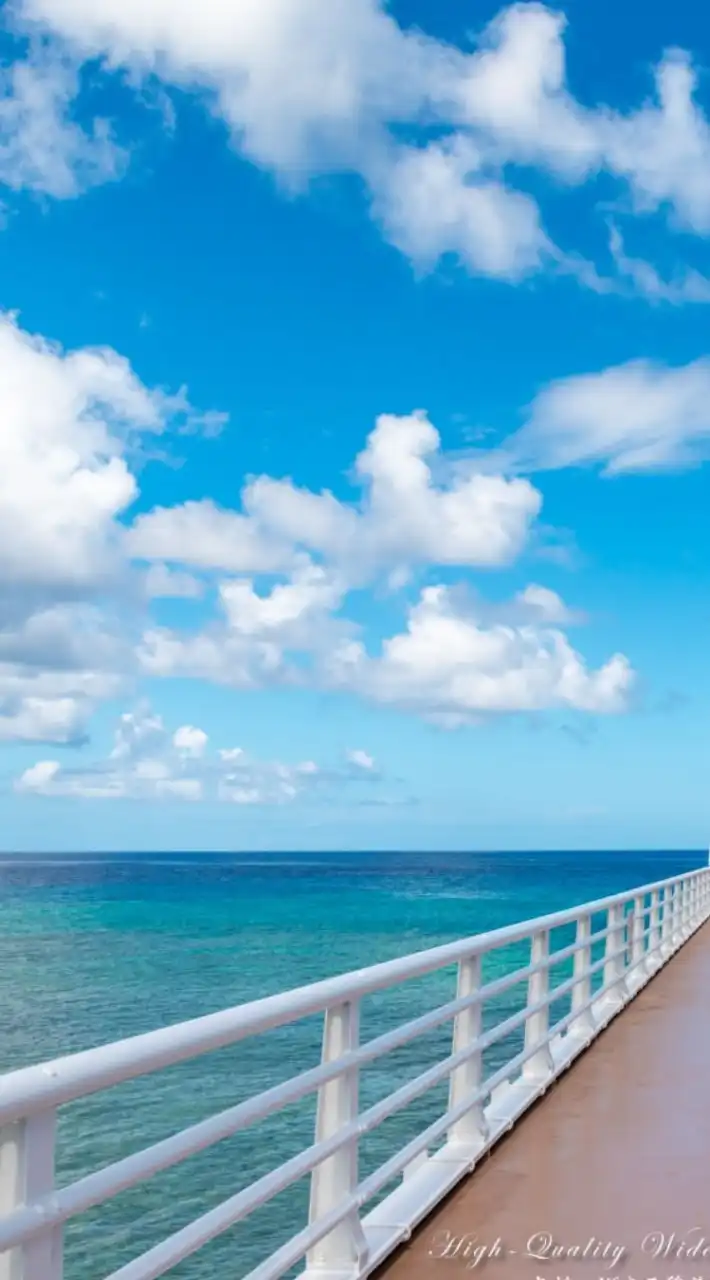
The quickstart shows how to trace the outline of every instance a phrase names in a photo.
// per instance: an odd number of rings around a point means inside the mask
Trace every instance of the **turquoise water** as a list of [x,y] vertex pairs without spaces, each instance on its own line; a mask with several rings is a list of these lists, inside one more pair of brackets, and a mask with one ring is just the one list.
[[[680,873],[705,861],[698,853],[439,854],[106,857],[91,859],[0,859],[0,947],[1,1071],[105,1043],[341,972]],[[296,1025],[64,1107],[60,1117],[59,1182],[65,1183],[318,1063],[321,1022],[310,1018]],[[66,1280],[98,1280],[312,1142],[314,1105],[311,1099],[126,1193],[68,1226]],[[308,1187],[301,1184],[170,1272],[186,1280],[241,1276],[305,1222]],[[363,1038],[368,1038],[454,995],[455,972],[447,971],[368,1000],[363,1010]],[[361,1085],[366,1106],[446,1054],[451,1028],[442,1028],[366,1070]],[[437,1089],[388,1122],[363,1144],[363,1169],[366,1173],[442,1111],[446,1093]],[[515,1037],[489,1054],[488,1071],[516,1052]],[[520,991],[499,1002],[496,1018],[519,1007]]]

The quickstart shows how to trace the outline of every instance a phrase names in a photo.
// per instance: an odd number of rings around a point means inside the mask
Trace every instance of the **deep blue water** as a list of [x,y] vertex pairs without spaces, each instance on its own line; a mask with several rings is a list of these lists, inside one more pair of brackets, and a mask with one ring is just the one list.
[[[179,1021],[317,979],[680,873],[707,860],[702,853],[434,854],[152,855],[0,859],[0,1011],[0,1072]],[[311,1020],[65,1107],[60,1118],[59,1180],[65,1183],[318,1062],[321,1025]],[[211,1207],[312,1141],[313,1106],[310,1100],[85,1215],[69,1228],[66,1280],[96,1280]],[[304,1222],[308,1186],[300,1185],[170,1273],[188,1280],[227,1275],[236,1280]],[[369,1000],[362,1013],[366,1039],[454,994],[453,971]],[[367,1105],[445,1054],[450,1029],[442,1029],[364,1073],[362,1091]],[[446,1095],[438,1090],[389,1122],[363,1145],[363,1166],[367,1171],[440,1112]]]

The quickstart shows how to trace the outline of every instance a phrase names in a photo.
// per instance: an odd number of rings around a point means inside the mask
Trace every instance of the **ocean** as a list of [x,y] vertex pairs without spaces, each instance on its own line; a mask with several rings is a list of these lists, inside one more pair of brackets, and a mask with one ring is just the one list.
[[[126,1037],[322,978],[670,876],[706,862],[704,853],[656,852],[432,854],[117,855],[84,857],[0,857],[0,1072]],[[318,1063],[321,1021],[311,1019],[62,1108],[57,1180],[66,1183]],[[98,1280],[312,1142],[314,1106],[310,1099],[93,1210],[68,1225],[65,1280]],[[303,1182],[169,1273],[184,1280],[238,1279],[306,1221],[308,1186]],[[454,994],[452,971],[371,999],[363,1013],[363,1035],[366,1039]],[[366,1106],[444,1055],[451,1028],[443,1028],[363,1072],[362,1094]],[[363,1144],[363,1168],[366,1173],[442,1111],[446,1093],[437,1089],[383,1126]],[[505,1060],[515,1049],[495,1047]]]

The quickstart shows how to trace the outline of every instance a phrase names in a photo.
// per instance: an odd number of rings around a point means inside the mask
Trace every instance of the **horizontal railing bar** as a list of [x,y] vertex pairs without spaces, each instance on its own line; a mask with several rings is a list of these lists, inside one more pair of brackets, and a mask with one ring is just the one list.
[[0,1079],[0,1124],[6,1124],[46,1108],[59,1106],[88,1094],[225,1047],[251,1035],[281,1027],[333,1005],[355,999],[452,965],[460,960],[503,948],[540,931],[558,928],[669,885],[687,883],[705,872],[701,869],[561,911],[372,966],[215,1013],[9,1073]]

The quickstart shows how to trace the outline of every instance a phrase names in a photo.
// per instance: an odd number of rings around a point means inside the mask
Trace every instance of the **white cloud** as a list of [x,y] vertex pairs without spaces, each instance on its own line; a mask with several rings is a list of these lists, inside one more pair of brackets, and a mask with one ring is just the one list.
[[601,147],[593,115],[579,105],[566,89],[565,52],[563,38],[566,22],[564,15],[537,3],[518,3],[502,10],[481,35],[479,50],[461,66],[457,89],[459,121],[473,125],[499,149],[501,158],[546,166],[569,181],[582,179],[601,162]]
[[59,762],[52,761],[40,761],[23,772],[17,784],[17,789],[35,792],[44,792],[50,787],[60,770]]
[[597,671],[588,670],[563,633],[550,627],[497,625],[483,627],[475,614],[458,608],[451,593],[443,586],[426,588],[410,612],[406,631],[384,641],[380,658],[369,657],[361,643],[349,642],[331,657],[330,677],[336,687],[356,691],[377,701],[420,712],[445,724],[461,723],[492,713],[531,712],[554,708],[568,708],[602,714],[624,711],[633,681],[631,668],[624,655],[615,655]]
[[183,394],[174,397],[144,387],[126,360],[108,348],[86,349],[65,353],[57,346],[21,330],[14,316],[0,313],[0,544],[0,583],[77,591],[96,586],[115,570],[119,557],[116,519],[137,496],[137,486],[126,456],[142,434],[162,432],[167,426],[193,414]]
[[688,467],[710,457],[710,360],[704,358],[685,366],[671,368],[649,360],[639,360],[606,369],[600,373],[575,376],[552,383],[537,396],[526,424],[504,447],[514,464],[525,469],[550,469],[577,465],[602,464],[607,474]]
[[282,563],[291,567],[286,580],[259,591],[252,577],[222,581],[218,587],[218,619],[209,626],[189,634],[153,627],[145,633],[138,655],[144,672],[156,676],[190,675],[240,687],[313,679],[313,671],[293,657],[307,655],[318,667],[353,628],[338,612],[348,591],[383,577],[405,579],[410,568],[433,564],[493,566],[510,562],[521,550],[542,503],[538,491],[526,480],[481,474],[466,463],[451,467],[439,451],[440,437],[424,413],[402,417],[382,415],[355,463],[355,474],[365,492],[359,504],[342,503],[331,494],[298,489],[292,482],[263,476],[249,483],[243,493],[243,512],[218,511],[211,503],[189,505],[187,538],[185,507],[144,514],[128,533],[127,544],[135,555],[168,557],[174,529],[176,550],[204,568],[244,562],[245,548],[254,548],[253,570],[263,569],[262,547],[280,546]]
[[198,758],[204,754],[208,740],[207,734],[201,729],[186,725],[177,729],[173,736],[173,745],[180,754],[185,757]]
[[259,640],[253,641],[230,633],[222,622],[217,622],[198,632],[180,632],[164,627],[151,627],[144,634],[137,651],[138,666],[145,675],[156,677],[182,677],[203,679],[242,688],[256,688],[285,679],[283,657],[279,646],[271,642]]
[[25,692],[23,696],[14,696],[3,687],[17,682],[13,672],[7,680],[0,667],[0,742],[47,742],[64,744],[77,741],[83,735],[92,707],[84,700],[73,697],[52,696],[42,697]]
[[67,351],[21,329],[15,316],[0,312],[0,677],[0,738],[68,742],[81,738],[97,700],[117,695],[130,662],[126,618],[112,619],[106,602],[126,574],[120,518],[139,492],[131,466],[142,439],[175,427],[198,425],[201,420],[191,408],[183,391],[174,396],[145,387],[126,360],[108,348]]
[[203,585],[197,578],[190,574],[171,569],[168,565],[160,563],[150,564],[146,571],[143,581],[145,594],[149,599],[160,598],[180,598],[191,599],[199,598],[203,593]]
[[[617,228],[612,227],[610,233],[610,248],[619,281],[627,280],[635,293],[654,301],[665,301],[677,306],[689,302],[706,303],[710,301],[710,280],[696,271],[685,269],[669,281],[664,280],[653,266],[646,261],[628,256],[625,251],[623,240]],[[599,281],[602,290],[615,284],[615,280]]]
[[27,602],[21,597],[9,600],[11,610],[3,621],[0,611],[0,739],[65,743],[76,742],[83,737],[96,703],[120,692],[128,659],[128,646],[107,628],[106,620],[97,609],[76,605],[54,605],[22,617]]
[[218,508],[210,499],[199,501],[189,501],[179,507],[159,508],[138,517],[126,535],[125,546],[127,553],[143,559],[183,563],[202,568],[216,568],[231,572],[266,572],[279,571],[290,564],[292,557],[289,546],[265,540],[248,517]]
[[[318,580],[317,593],[331,596],[331,606],[341,595],[343,579],[349,583],[365,582],[380,572],[428,563],[493,566],[509,562],[520,552],[541,506],[541,495],[527,480],[480,474],[471,466],[452,469],[440,449],[440,436],[423,412],[407,416],[381,415],[354,467],[365,492],[360,505],[339,502],[332,494],[298,489],[292,482],[263,476],[247,484],[243,494],[243,513],[219,510],[211,502],[189,503],[177,508],[156,510],[138,518],[127,536],[127,546],[134,555],[144,558],[177,559],[206,568],[241,568],[254,572],[292,568],[292,586],[277,588],[268,605],[258,606],[249,586],[240,583],[222,591],[226,607],[238,602],[244,618],[249,598],[262,617],[296,605],[306,588],[312,595],[319,570],[299,568],[294,546],[325,557],[337,570],[335,578]],[[445,472],[443,483],[435,484],[434,469]],[[263,557],[265,547],[280,548],[278,554]]]
[[607,163],[611,171],[628,179],[638,208],[644,212],[668,205],[683,228],[701,234],[710,233],[710,128],[707,120],[693,99],[698,80],[687,55],[674,49],[664,56],[655,71],[657,103],[649,103],[626,117],[609,113],[600,123]]
[[343,594],[343,586],[323,568],[305,560],[294,572],[289,582],[275,585],[267,595],[258,595],[251,580],[238,579],[226,582],[220,586],[220,595],[230,631],[248,637],[282,637],[328,614],[339,605]]
[[366,772],[371,772],[375,770],[375,759],[365,751],[361,749],[351,749],[346,752],[346,758],[351,765]]
[[[322,769],[310,759],[294,764],[253,759],[241,748],[224,748],[214,752],[209,751],[207,733],[193,726],[181,726],[171,735],[160,718],[145,707],[121,716],[115,733],[114,746],[106,760],[78,768],[62,768],[58,761],[42,760],[25,770],[15,782],[15,790],[24,794],[90,799],[107,799],[207,801],[246,805],[269,805],[289,803],[317,789],[327,792],[327,788],[356,782],[354,773]],[[369,764],[361,764],[360,771],[369,769],[375,764],[365,751],[359,753]]]
[[509,189],[503,183],[486,177],[480,153],[458,135],[451,144],[434,143],[422,148],[402,148],[387,169],[377,190],[374,208],[389,239],[423,269],[432,269],[443,256],[454,254],[471,272],[513,281],[538,271],[546,260],[554,255],[554,250],[542,228],[538,206],[530,197]]
[[263,594],[257,593],[252,579],[235,579],[220,583],[218,590],[219,619],[201,632],[181,633],[165,628],[152,628],[145,633],[137,655],[143,670],[153,676],[194,676],[237,687],[257,687],[266,683],[293,682],[304,676],[289,660],[294,655],[326,650],[348,624],[341,624],[331,615],[343,596],[343,587],[327,570],[302,557],[289,582],[276,584]]
[[[333,170],[359,173],[370,191],[374,209],[391,239],[421,264],[434,264],[442,254],[455,253],[472,272],[513,280],[569,255],[552,250],[529,194],[507,189],[503,175],[512,164],[534,166],[571,184],[581,184],[604,170],[628,190],[637,212],[670,209],[677,223],[701,235],[710,232],[710,126],[694,99],[696,79],[688,54],[667,51],[648,75],[656,99],[622,111],[606,105],[586,106],[576,99],[567,85],[564,16],[540,3],[515,3],[503,9],[479,35],[476,49],[468,51],[398,25],[381,0],[208,0],[197,10],[189,0],[20,0],[15,10],[21,29],[53,34],[73,58],[104,58],[106,67],[128,72],[132,84],[154,80],[198,93],[226,123],[243,154],[290,185],[301,185],[311,174]],[[437,129],[437,141],[420,148],[399,146],[403,125],[409,134],[429,124]],[[594,272],[577,272],[578,279],[593,283]],[[648,283],[635,271],[641,293]]]
[[[386,641],[381,658],[368,658],[342,608],[349,592],[372,583],[405,583],[411,571],[426,566],[499,566],[518,556],[541,507],[541,496],[528,480],[483,472],[469,461],[453,461],[441,452],[439,435],[424,413],[380,416],[354,466],[360,500],[348,502],[263,475],[245,486],[242,511],[223,511],[206,502],[143,514],[127,532],[122,520],[138,489],[130,464],[143,436],[195,419],[183,392],[173,397],[143,386],[126,361],[110,350],[85,350],[69,353],[22,332],[13,316],[0,316],[0,656],[0,739],[76,743],[84,737],[96,703],[119,694],[136,675],[193,677],[246,688],[278,683],[335,683],[430,714],[457,716],[455,689],[464,682],[463,702],[490,710],[567,704],[602,711],[622,694],[621,658],[590,675],[560,632],[540,628],[576,620],[554,593],[534,585],[512,603],[511,622],[458,612],[442,588],[429,590],[411,612],[408,632]],[[648,455],[677,457],[690,429],[706,436],[707,371],[703,364],[665,377],[655,379],[643,400],[636,384],[618,400],[629,420],[622,427],[609,411],[608,373],[554,385],[538,398],[531,420],[512,447],[527,443],[538,462],[544,445],[557,463],[607,457],[618,469]],[[87,778],[62,770],[61,786],[118,794],[180,794],[194,799],[206,778],[196,765],[208,756],[203,730],[183,724],[169,742],[160,719],[129,714],[121,719],[109,764]],[[124,609],[111,616],[106,603],[127,574],[127,554],[141,557],[144,595],[195,594],[200,584],[182,571],[184,563],[215,572],[239,564],[250,574],[216,582],[217,614],[189,633],[149,624],[134,652]],[[224,765],[220,786],[241,798],[271,793],[266,782],[244,777],[242,757],[230,756],[231,782]],[[494,676],[475,665],[487,645],[501,658]],[[308,762],[291,775],[267,774],[298,793]],[[417,695],[418,662],[431,634],[434,645]],[[464,671],[450,668],[457,646],[467,653]]]
[[582,620],[577,612],[570,610],[557,593],[550,589],[536,584],[530,584],[518,595],[517,600],[529,611],[534,621],[561,625],[573,623]]
[[215,97],[217,106],[250,158],[293,177],[312,169],[316,155],[319,165],[359,165],[381,136],[385,121],[407,120],[418,113],[425,101],[447,92],[448,64],[453,52],[414,33],[406,34],[375,0],[329,0],[327,7],[319,0],[207,0],[198,14],[190,0],[103,0],[100,12],[87,0],[28,0],[20,7],[26,18],[39,20],[74,43],[86,56],[106,54],[116,63],[147,73],[155,70],[167,82],[202,89]]
[[95,120],[90,132],[85,132],[72,117],[75,100],[79,92],[79,75],[71,62],[52,51],[46,49],[41,53],[0,68],[0,182],[13,190],[27,189],[59,198],[74,197],[87,188],[120,176],[125,166],[126,156],[113,139],[107,121]]

